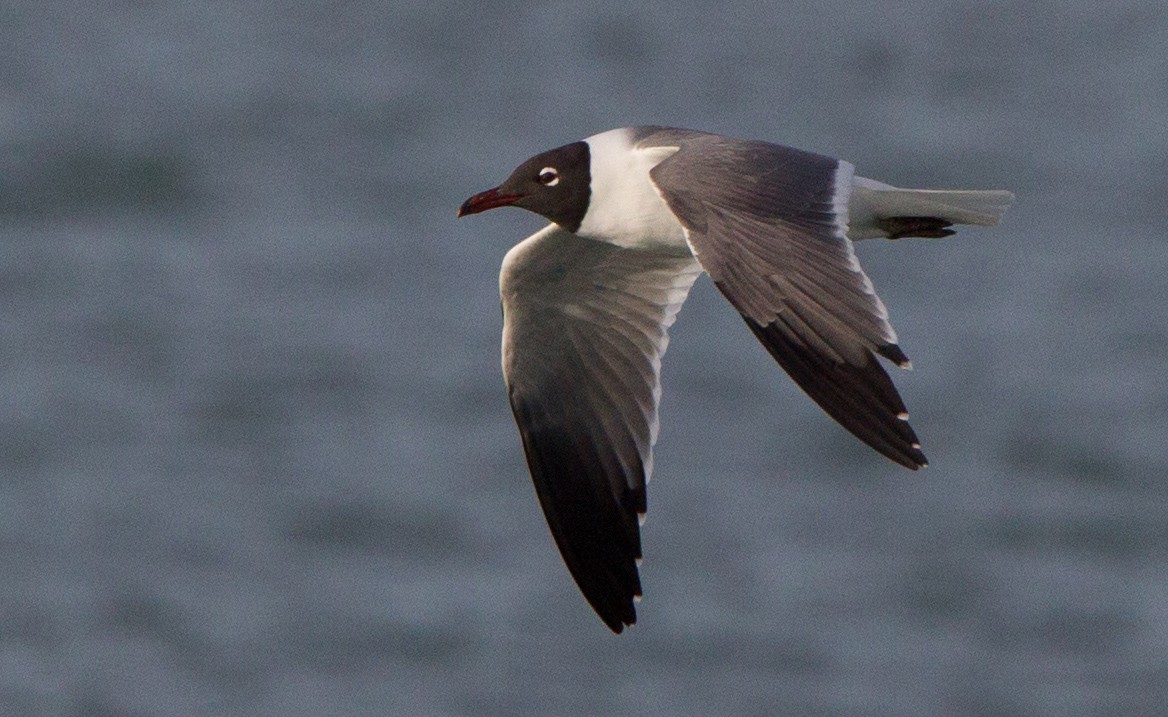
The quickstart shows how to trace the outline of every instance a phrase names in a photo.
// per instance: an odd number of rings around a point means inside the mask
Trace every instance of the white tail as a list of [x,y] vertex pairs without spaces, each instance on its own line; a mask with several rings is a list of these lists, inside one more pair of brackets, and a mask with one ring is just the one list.
[[[849,238],[854,240],[887,236],[897,237],[896,233],[890,233],[889,221],[901,218],[915,218],[940,220],[939,224],[995,225],[1015,197],[1011,192],[1002,190],[932,190],[902,189],[861,177],[854,177],[849,205]],[[934,235],[942,236],[953,232],[946,230]],[[910,232],[899,236],[913,236]]]

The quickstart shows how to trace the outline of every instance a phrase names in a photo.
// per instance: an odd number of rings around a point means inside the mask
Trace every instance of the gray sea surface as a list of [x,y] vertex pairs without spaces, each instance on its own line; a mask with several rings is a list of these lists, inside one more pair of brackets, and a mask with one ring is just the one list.
[[[0,9],[0,665],[0,714],[92,717],[395,715],[691,715],[1102,716],[1168,714],[1168,9],[1160,0],[912,0],[894,3],[517,2],[117,2],[8,0]],[[1002,224],[937,241],[864,242],[857,252],[885,301],[915,370],[894,374],[932,467],[912,474],[875,454],[833,423],[785,377],[706,278],[699,281],[672,334],[648,519],[639,624],[617,638],[589,610],[560,561],[535,499],[500,377],[497,269],[507,248],[542,225],[538,217],[510,209],[456,222],[455,208],[533,153],[614,127],[651,122],[775,141],[851,160],[859,174],[906,187],[1010,188],[1018,198]]]

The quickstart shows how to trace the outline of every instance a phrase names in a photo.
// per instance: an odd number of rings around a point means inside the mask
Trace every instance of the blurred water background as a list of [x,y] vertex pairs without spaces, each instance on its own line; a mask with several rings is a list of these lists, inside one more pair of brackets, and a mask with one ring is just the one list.
[[[864,4],[838,0],[770,4],[468,1],[300,3],[8,1],[0,12],[0,714],[113,717],[200,715],[1168,715],[1168,176],[1168,9],[1161,1],[939,0]],[[497,266],[509,246],[542,224],[534,215],[507,210],[456,223],[455,207],[533,153],[610,127],[662,123],[781,142],[851,160],[861,174],[902,186],[1013,189],[1019,198],[1002,225],[939,241],[865,242],[858,250],[917,369],[895,374],[933,467],[910,474],[860,445],[796,390],[705,279],[699,281],[673,332],[645,547],[640,624],[618,639],[591,614],[560,562],[534,498],[498,370]]]

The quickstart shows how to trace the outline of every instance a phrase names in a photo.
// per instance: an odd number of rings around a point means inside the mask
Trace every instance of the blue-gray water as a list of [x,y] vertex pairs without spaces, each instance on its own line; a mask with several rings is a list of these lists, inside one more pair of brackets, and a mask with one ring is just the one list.
[[[12,2],[0,10],[0,680],[0,714],[115,717],[199,715],[1168,715],[1168,82],[1168,9],[1158,0],[1119,2],[922,0],[866,6],[844,0],[754,5],[594,2]],[[857,443],[795,389],[706,280],[699,281],[674,330],[647,526],[640,624],[616,638],[591,613],[560,563],[533,494],[498,372],[497,268],[506,248],[541,225],[537,217],[509,210],[455,222],[455,207],[534,152],[616,126],[654,122],[777,141],[850,159],[862,174],[903,186],[1013,189],[1019,198],[1002,225],[934,242],[864,243],[859,252],[917,369],[895,374],[933,467],[912,475]]]

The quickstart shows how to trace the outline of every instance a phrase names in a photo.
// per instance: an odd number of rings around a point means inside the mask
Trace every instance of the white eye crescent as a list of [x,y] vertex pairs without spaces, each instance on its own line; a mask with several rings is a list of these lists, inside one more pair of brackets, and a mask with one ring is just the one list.
[[537,182],[546,186],[556,186],[559,182],[559,175],[557,170],[552,167],[544,167],[537,176]]

